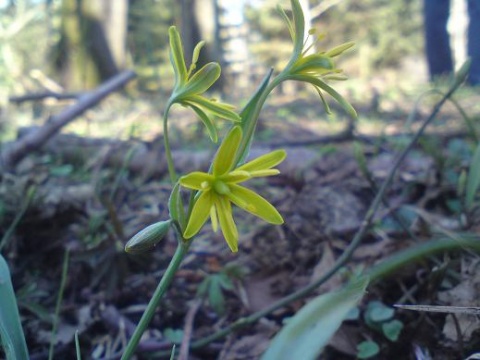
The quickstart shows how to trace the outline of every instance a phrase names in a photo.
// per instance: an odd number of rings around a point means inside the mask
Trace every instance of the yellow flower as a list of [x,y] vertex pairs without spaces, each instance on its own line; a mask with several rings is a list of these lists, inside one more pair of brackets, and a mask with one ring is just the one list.
[[[342,54],[353,46],[354,42],[348,42],[340,45],[328,51],[320,51],[312,54],[308,54],[312,47],[321,36],[316,36],[310,47],[305,48],[306,41],[304,39],[305,22],[302,9],[298,0],[291,0],[293,18],[291,20],[282,8],[278,7],[280,13],[287,25],[294,45],[294,48],[292,56],[284,71],[286,79],[304,82],[312,84],[319,95],[327,113],[331,113],[330,108],[324,96],[324,92],[327,93],[339,103],[350,116],[356,119],[357,115],[353,107],[337,92],[326,82],[330,80],[347,80],[346,76],[342,73],[342,69],[336,68],[333,58]],[[315,36],[315,29],[309,29],[308,36]]]
[[176,28],[173,26],[169,28],[170,48],[170,58],[175,74],[175,83],[173,91],[167,107],[170,107],[174,102],[190,108],[198,115],[205,126],[212,141],[217,142],[218,138],[216,129],[212,121],[211,116],[215,116],[235,122],[240,122],[240,116],[233,111],[234,107],[228,104],[219,102],[214,99],[208,99],[201,95],[210,88],[220,76],[221,69],[218,63],[212,62],[205,65],[195,73],[195,71],[201,48],[204,46],[205,42],[201,42],[195,47],[192,58],[192,62],[188,72],[185,62],[182,43],[180,35]]
[[219,148],[212,165],[212,173],[194,172],[180,178],[180,184],[187,188],[199,191],[199,195],[194,204],[185,230],[183,235],[186,240],[193,237],[201,228],[210,216],[214,232],[218,229],[219,224],[226,241],[232,252],[238,251],[238,231],[232,216],[231,203],[251,213],[272,224],[283,224],[283,218],[269,202],[254,192],[238,184],[254,177],[259,177],[276,175],[280,172],[273,168],[285,159],[287,153],[283,150],[273,151],[234,169],[236,154],[242,138],[242,130],[238,127],[234,127],[226,137]]

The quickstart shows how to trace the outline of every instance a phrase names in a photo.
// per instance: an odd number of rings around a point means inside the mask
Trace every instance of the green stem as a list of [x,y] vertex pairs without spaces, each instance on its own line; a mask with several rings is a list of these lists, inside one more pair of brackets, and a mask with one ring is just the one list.
[[169,102],[166,108],[163,119],[163,129],[164,145],[167,162],[168,169],[172,185],[175,184],[177,180],[177,176],[174,165],[171,149],[169,140],[168,125],[168,117],[169,111],[173,103]]
[[50,342],[49,352],[48,359],[51,360],[53,359],[56,336],[59,320],[61,305],[62,301],[68,273],[69,259],[69,250],[66,250],[65,252],[62,270],[62,274],[60,286],[56,304],[55,309],[55,314]]
[[185,241],[179,240],[177,248],[163,276],[156,289],[132,336],[127,345],[124,353],[121,358],[121,360],[129,360],[133,355],[140,341],[141,337],[147,328],[155,312],[160,300],[166,291],[172,280],[190,246],[191,241]]
[[36,187],[32,186],[27,189],[27,193],[25,201],[20,209],[17,213],[14,219],[0,240],[0,251],[7,245],[12,235],[15,230],[28,209],[34,197],[36,192]]

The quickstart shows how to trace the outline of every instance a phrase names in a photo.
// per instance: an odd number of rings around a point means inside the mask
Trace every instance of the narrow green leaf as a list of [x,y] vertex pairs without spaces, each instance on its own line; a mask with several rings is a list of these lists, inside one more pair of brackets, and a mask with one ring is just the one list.
[[76,360],[81,360],[81,351],[79,339],[78,330],[76,330],[75,333],[75,338],[76,356]]
[[169,211],[171,219],[177,222],[180,226],[182,230],[185,229],[186,223],[186,219],[184,206],[180,194],[180,184],[178,181],[174,186],[170,195],[168,206],[169,206]]
[[480,185],[480,142],[477,147],[471,160],[470,167],[467,179],[466,188],[466,195],[465,199],[466,209],[469,210],[471,209],[477,192]]
[[15,295],[11,281],[11,278],[7,263],[0,253],[0,338],[7,360],[28,360],[29,358],[28,351],[21,323]]
[[351,309],[355,307],[364,294],[368,281],[367,277],[361,277],[349,284],[339,291],[324,294],[314,299],[307,304],[295,314],[273,339],[270,346],[261,358],[263,360],[289,360],[293,359],[312,360],[316,359],[323,349],[340,326],[349,313]]
[[176,344],[173,344],[170,356],[170,360],[174,360],[176,347]]
[[256,126],[261,108],[267,96],[268,85],[273,72],[272,68],[265,76],[256,91],[247,104],[243,109],[240,114],[242,120],[241,126],[244,135],[242,138],[237,154],[236,164],[242,163],[248,155],[251,143],[253,140],[253,136]]
[[216,313],[220,315],[224,314],[225,310],[225,300],[222,289],[219,277],[218,275],[213,275],[210,283],[210,287],[208,292],[209,296],[209,303]]

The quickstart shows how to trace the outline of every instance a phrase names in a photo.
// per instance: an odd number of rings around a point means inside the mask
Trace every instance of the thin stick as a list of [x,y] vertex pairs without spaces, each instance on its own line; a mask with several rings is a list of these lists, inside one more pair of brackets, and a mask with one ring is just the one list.
[[423,305],[409,305],[395,304],[394,307],[407,310],[420,311],[427,312],[450,313],[464,314],[475,315],[480,315],[480,307],[469,307],[447,306]]
[[193,303],[188,312],[185,319],[185,323],[182,341],[179,354],[177,360],[188,360],[189,356],[189,352],[190,344],[193,328],[193,324],[195,316],[197,312],[200,307],[202,301],[199,299]]

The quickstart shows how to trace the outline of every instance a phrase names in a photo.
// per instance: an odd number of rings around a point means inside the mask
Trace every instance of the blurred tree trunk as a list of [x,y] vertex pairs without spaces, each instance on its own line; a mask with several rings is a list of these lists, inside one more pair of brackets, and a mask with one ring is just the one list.
[[62,75],[62,83],[70,90],[77,90],[94,87],[99,83],[117,74],[119,70],[125,63],[125,53],[128,0],[62,0],[62,19],[61,36],[55,56],[55,63]]
[[180,29],[184,45],[185,55],[187,62],[187,67],[190,63],[193,50],[197,43],[203,40],[207,43],[202,51],[199,62],[201,65],[211,61],[220,61],[221,52],[219,46],[218,36],[219,24],[218,26],[219,17],[217,5],[215,0],[180,0],[181,24]]

